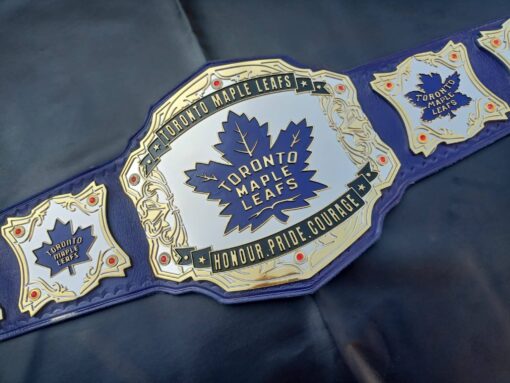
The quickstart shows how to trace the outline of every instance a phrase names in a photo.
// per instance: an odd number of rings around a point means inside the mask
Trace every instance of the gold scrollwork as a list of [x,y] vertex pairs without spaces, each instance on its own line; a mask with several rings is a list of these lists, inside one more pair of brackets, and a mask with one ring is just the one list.
[[55,202],[67,210],[71,212],[75,212],[77,208],[81,211],[86,214],[90,214],[91,210],[89,206],[83,201],[77,200],[72,200],[66,199],[64,200],[55,200]]
[[[353,163],[360,167],[370,161],[373,170],[378,170],[378,164],[371,156],[376,143],[375,134],[369,122],[362,112],[361,107],[351,100],[348,101],[337,97],[321,96],[321,105],[328,118],[330,127],[337,132],[337,140],[343,147]],[[329,93],[334,93],[332,87],[328,86]],[[350,137],[354,139],[352,143],[346,138]],[[341,121],[338,123],[334,122],[337,120]]]
[[34,216],[33,220],[30,222],[28,234],[25,240],[31,240],[33,236],[35,229],[36,226],[40,226],[42,223],[46,215],[47,211],[49,207],[49,201],[46,201],[41,207],[41,208]]
[[174,261],[177,254],[173,249],[188,246],[188,240],[186,231],[179,210],[175,205],[174,200],[174,196],[160,171],[156,168],[145,180],[142,186],[142,195],[137,204],[137,209],[143,227],[149,240],[158,240],[169,249]]

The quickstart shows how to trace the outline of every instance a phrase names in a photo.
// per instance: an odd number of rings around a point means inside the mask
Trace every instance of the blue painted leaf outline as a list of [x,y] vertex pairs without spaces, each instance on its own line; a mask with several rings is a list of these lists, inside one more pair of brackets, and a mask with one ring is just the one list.
[[[195,192],[206,194],[208,200],[218,201],[219,205],[224,207],[219,215],[230,217],[225,230],[225,235],[236,229],[242,231],[250,226],[252,232],[260,227],[273,217],[284,223],[288,222],[289,216],[286,211],[310,206],[308,199],[317,196],[317,192],[328,187],[323,184],[312,179],[317,171],[308,169],[308,160],[311,152],[308,148],[314,138],[311,134],[313,128],[307,125],[305,118],[298,123],[290,122],[286,128],[280,131],[275,141],[271,145],[271,136],[268,132],[268,123],[260,124],[256,118],[249,119],[243,112],[240,116],[230,110],[227,119],[223,124],[223,130],[218,133],[220,141],[213,147],[220,152],[225,163],[210,161],[206,163],[196,163],[194,168],[184,172],[188,177],[185,183],[193,188]],[[299,194],[288,198],[275,200],[272,205],[262,207],[269,212],[264,214],[260,210],[243,220],[238,212],[243,212],[240,199],[231,199],[231,192],[219,187],[226,176],[243,164],[250,158],[260,158],[265,155],[279,153],[275,151],[285,152],[286,147],[292,149],[293,145],[300,155],[296,156],[299,160],[294,166],[288,165],[293,178],[299,178]]]
[[[71,275],[74,275],[74,266],[81,263],[90,261],[91,259],[88,253],[97,238],[93,235],[92,225],[83,228],[79,225],[73,232],[72,224],[72,220],[69,220],[64,223],[60,219],[56,219],[53,228],[47,231],[47,234],[50,239],[50,244],[46,241],[42,243],[42,246],[32,251],[36,259],[35,263],[46,268],[50,269],[50,277],[52,277],[66,269],[70,272]],[[51,258],[44,258],[49,256],[46,252],[57,243],[64,241],[66,239],[56,239],[55,236],[60,234],[64,234],[64,238],[68,239],[74,236],[82,235],[83,241],[79,246],[79,251],[80,257],[63,265],[56,264],[55,260]]]

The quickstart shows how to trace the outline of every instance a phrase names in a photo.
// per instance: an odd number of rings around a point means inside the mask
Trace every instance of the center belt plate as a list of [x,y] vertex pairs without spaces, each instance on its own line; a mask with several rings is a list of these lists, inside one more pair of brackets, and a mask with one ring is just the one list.
[[341,254],[370,227],[372,210],[383,189],[391,185],[400,166],[395,154],[377,135],[358,102],[355,88],[347,76],[325,71],[314,71],[294,66],[280,59],[267,59],[215,66],[205,69],[152,112],[147,133],[129,157],[120,177],[123,188],[135,206],[149,242],[151,267],[157,277],[175,282],[190,278],[211,281],[227,291],[240,291],[310,278]]

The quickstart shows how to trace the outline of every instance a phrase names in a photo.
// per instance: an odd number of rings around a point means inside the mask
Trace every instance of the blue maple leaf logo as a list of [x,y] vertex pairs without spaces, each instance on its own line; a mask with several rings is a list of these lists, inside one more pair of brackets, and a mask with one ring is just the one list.
[[214,146],[222,155],[224,162],[197,163],[194,169],[185,172],[188,177],[186,183],[198,192],[207,194],[209,200],[217,200],[223,208],[220,215],[231,216],[224,233],[227,233],[237,228],[241,231],[250,225],[253,232],[273,216],[282,222],[287,222],[289,217],[285,211],[309,206],[308,199],[317,196],[316,192],[328,187],[324,184],[311,180],[317,171],[307,169],[308,165],[307,161],[311,153],[308,149],[313,139],[311,135],[312,129],[304,119],[297,124],[290,122],[286,129],[280,132],[275,142],[271,146],[271,137],[268,133],[268,123],[261,124],[254,118],[250,119],[245,115],[238,115],[229,111],[227,121],[223,123],[223,131],[219,133],[220,142]]
[[91,260],[88,254],[90,248],[95,240],[95,238],[92,234],[92,230],[91,226],[84,228],[79,227],[73,234],[71,222],[63,223],[59,220],[57,220],[53,229],[48,231],[50,239],[50,243],[44,242],[42,246],[33,252],[37,259],[36,263],[50,269],[50,276],[52,277],[63,270],[68,269],[71,275],[75,274],[74,265]]
[[472,99],[466,95],[457,91],[460,84],[460,78],[458,72],[455,72],[446,78],[443,83],[440,75],[436,73],[426,74],[420,74],[419,76],[421,83],[417,86],[422,90],[409,92],[405,95],[412,104],[423,109],[421,118],[423,121],[430,122],[437,118],[449,116],[451,118],[455,117],[454,111],[464,106],[468,106]]

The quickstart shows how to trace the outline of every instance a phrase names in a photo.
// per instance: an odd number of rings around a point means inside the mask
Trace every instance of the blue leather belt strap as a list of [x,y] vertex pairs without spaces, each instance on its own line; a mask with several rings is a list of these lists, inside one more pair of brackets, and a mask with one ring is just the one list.
[[508,117],[510,98],[510,22],[499,20],[340,74],[306,67],[288,58],[267,58],[209,63],[154,105],[142,129],[132,138],[125,152],[113,161],[84,173],[0,213],[0,339],[5,339],[63,320],[153,293],[203,293],[225,304],[310,294],[336,275],[379,238],[385,214],[396,205],[409,185],[460,160],[510,133]]

